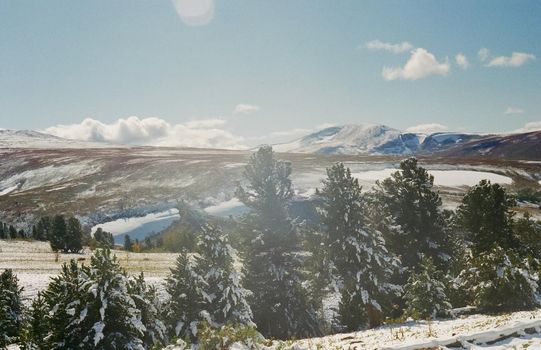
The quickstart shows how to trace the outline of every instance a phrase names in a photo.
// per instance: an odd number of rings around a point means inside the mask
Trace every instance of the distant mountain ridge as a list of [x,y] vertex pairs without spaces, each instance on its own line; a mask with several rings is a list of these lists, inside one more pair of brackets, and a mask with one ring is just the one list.
[[510,157],[514,159],[541,159],[541,131],[515,134],[496,134],[488,135],[446,132],[441,132],[429,134],[404,132],[384,125],[372,124],[351,125],[335,126],[323,129],[288,143],[273,145],[274,149],[279,152],[361,155],[428,155],[467,156]]
[[41,132],[30,130],[20,130],[0,129],[0,148],[99,148],[114,147],[114,145],[104,143],[100,143],[81,141],[63,138]]

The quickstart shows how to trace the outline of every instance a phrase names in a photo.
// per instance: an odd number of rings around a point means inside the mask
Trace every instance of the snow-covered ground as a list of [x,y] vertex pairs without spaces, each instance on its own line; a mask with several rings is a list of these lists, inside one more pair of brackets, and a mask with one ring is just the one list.
[[541,310],[535,310],[494,316],[484,315],[473,315],[446,320],[426,321],[411,321],[401,324],[388,325],[375,329],[301,340],[291,343],[276,342],[270,347],[276,349],[280,348],[300,350],[333,349],[392,349],[396,350],[425,349],[488,349],[492,350],[515,349],[541,349]]

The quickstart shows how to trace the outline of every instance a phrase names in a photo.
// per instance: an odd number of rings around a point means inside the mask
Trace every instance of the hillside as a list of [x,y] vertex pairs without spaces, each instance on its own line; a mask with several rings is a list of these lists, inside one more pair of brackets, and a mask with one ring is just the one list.
[[105,143],[97,143],[89,142],[67,139],[31,130],[14,130],[0,129],[0,148],[70,148],[97,148],[112,147],[112,145]]

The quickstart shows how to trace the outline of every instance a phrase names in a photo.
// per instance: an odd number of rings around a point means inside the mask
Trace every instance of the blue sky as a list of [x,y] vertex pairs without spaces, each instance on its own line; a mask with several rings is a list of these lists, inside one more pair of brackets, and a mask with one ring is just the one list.
[[[328,124],[381,123],[402,129],[422,124],[442,124],[431,128],[483,132],[513,131],[531,123],[530,128],[541,126],[541,2],[537,1],[331,1],[149,0],[51,1],[0,0],[0,128],[48,130],[60,135],[117,141],[123,137],[129,142],[133,132],[144,142],[155,133],[157,138],[203,138],[214,137],[212,145],[246,145],[290,139]],[[461,52],[468,62],[458,65],[455,56]],[[483,48],[489,49],[481,61],[479,51]]]

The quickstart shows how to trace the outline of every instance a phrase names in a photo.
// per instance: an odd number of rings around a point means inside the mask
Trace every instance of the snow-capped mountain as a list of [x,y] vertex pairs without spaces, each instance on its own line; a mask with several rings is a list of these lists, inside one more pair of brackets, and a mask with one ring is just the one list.
[[31,130],[18,130],[0,129],[0,148],[96,148],[113,147],[113,145],[104,143],[97,143],[73,140],[62,138],[55,136]]
[[311,134],[289,143],[274,145],[275,151],[282,152],[317,153],[332,154],[410,154],[415,152],[418,148],[424,137],[424,135],[402,132],[384,125],[370,124],[361,124],[357,125],[350,125],[330,127]]

